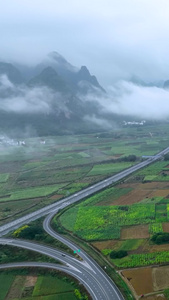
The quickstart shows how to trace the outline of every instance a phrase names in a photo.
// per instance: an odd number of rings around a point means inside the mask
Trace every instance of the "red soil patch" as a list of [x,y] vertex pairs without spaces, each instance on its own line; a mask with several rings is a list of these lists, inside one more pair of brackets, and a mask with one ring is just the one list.
[[109,205],[131,205],[135,203],[137,203],[145,199],[145,198],[162,197],[168,197],[169,193],[169,185],[165,182],[152,182],[148,183],[135,183],[121,184],[120,187],[123,188],[132,188],[133,190],[125,195],[122,196],[115,200],[110,203],[110,200],[108,204]]
[[122,271],[122,275],[126,278],[129,286],[131,285],[134,289],[137,295],[140,295],[149,293],[153,292],[153,284],[152,273],[152,269],[150,268],[142,268],[138,269],[135,269]]
[[164,197],[168,196],[169,192],[169,189],[161,189],[157,190],[151,193],[151,197]]
[[92,245],[96,248],[101,251],[101,250],[106,249],[113,249],[118,242],[119,241],[110,240],[106,240],[108,241],[97,242],[93,242]]
[[169,222],[164,223],[162,224],[163,230],[164,232],[168,232],[169,234]]
[[161,291],[168,288],[169,286],[169,279],[168,281],[169,275],[169,266],[163,266],[161,267],[156,267],[154,268],[150,267],[140,268],[125,270],[122,271],[121,274],[125,279],[125,280],[129,286],[133,288],[137,295],[141,295],[144,294],[145,298],[151,300],[158,299],[166,299],[162,292],[160,294],[152,295],[147,295],[147,298],[145,294]]
[[113,201],[112,205],[131,205],[131,204],[139,202],[147,197],[149,198],[149,196],[152,192],[151,190],[147,190],[138,189],[134,190],[130,192],[125,195],[121,196],[121,197],[114,201]]
[[138,225],[134,226],[131,226],[127,228],[123,228],[121,231],[121,239],[144,239],[149,238],[149,236],[148,225]]
[[59,199],[62,197],[64,196],[62,195],[56,195],[58,194],[51,196],[50,199],[56,199],[54,200]]

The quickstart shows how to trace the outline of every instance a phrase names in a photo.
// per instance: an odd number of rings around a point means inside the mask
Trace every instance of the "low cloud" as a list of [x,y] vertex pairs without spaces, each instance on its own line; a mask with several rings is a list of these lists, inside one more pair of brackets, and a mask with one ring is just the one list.
[[10,88],[14,88],[14,85],[11,83],[6,75],[1,75],[0,78],[0,91]]
[[16,86],[11,83],[6,75],[2,75],[0,78],[0,111],[19,113],[33,113],[31,114],[43,113],[48,114],[52,112],[54,107],[56,114],[62,111],[67,113],[68,109],[67,109],[62,96],[60,93],[56,93],[52,91],[46,87],[28,87],[24,85],[22,86]]
[[151,87],[146,87],[135,85],[129,82],[122,81],[118,86],[115,91],[115,102],[111,102],[109,108],[112,111],[118,114],[133,116],[140,118],[145,118],[151,120],[163,120],[169,118],[169,91],[163,89],[155,86]]
[[114,113],[119,115],[135,117],[140,118],[144,118],[150,120],[165,120],[169,118],[169,91],[162,88],[156,87],[155,86],[151,87],[145,87],[136,85],[130,82],[122,81],[114,86],[109,88],[109,92],[108,96],[100,97],[96,97],[93,95],[88,95],[87,98],[88,101],[97,101],[102,108],[102,112],[107,113]]
[[[81,100],[84,104],[88,101],[93,103],[93,104],[84,117],[84,121],[97,125],[108,130],[109,129],[114,128],[113,118],[110,114],[116,114],[122,116],[128,116],[132,118],[151,120],[161,120],[161,121],[169,119],[169,91],[155,86],[149,87],[139,86],[127,81],[121,81],[110,88],[107,94],[102,93],[100,95],[92,93],[87,95],[79,96],[79,101]],[[0,76],[0,111],[10,112],[23,114],[28,113],[35,114],[40,113],[47,114],[54,113],[57,117],[62,111],[68,119],[71,114],[71,111],[67,105],[70,99],[69,96],[65,97],[60,93],[55,92],[46,87],[29,87],[25,85],[20,86],[16,86],[10,82],[6,75]]]
[[112,124],[108,121],[102,118],[95,117],[97,116],[93,114],[94,115],[90,116],[86,115],[84,118],[84,120],[90,123],[93,123],[99,126],[100,127],[104,128],[105,130],[108,129],[106,130],[112,129]]

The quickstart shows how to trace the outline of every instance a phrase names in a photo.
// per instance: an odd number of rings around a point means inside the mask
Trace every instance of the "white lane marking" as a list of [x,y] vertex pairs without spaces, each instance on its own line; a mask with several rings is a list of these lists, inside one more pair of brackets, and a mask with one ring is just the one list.
[[66,263],[67,266],[80,273],[83,273],[80,271],[75,267],[68,263]]
[[82,264],[85,265],[85,266],[96,274],[96,273],[89,264],[85,261],[81,261]]

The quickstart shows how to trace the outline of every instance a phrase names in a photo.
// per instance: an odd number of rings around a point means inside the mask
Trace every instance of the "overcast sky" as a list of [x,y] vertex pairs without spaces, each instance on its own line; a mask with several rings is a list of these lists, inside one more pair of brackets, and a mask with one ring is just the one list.
[[38,62],[51,51],[56,51],[63,55],[69,62],[78,67],[85,64],[89,69],[91,73],[96,75],[100,82],[105,86],[111,85],[116,79],[123,78],[128,78],[134,74],[148,80],[169,79],[169,0],[89,0],[50,0],[46,1],[42,0],[0,0],[0,60],[10,60],[25,61],[25,63]]

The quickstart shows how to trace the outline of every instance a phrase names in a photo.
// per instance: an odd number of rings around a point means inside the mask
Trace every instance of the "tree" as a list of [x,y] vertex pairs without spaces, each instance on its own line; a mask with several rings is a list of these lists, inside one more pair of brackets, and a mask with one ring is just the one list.
[[127,251],[123,250],[118,250],[120,251],[112,251],[110,254],[110,258],[114,259],[121,258],[122,258],[128,255]]
[[43,232],[43,230],[40,226],[34,225],[31,226],[25,225],[16,230],[13,234],[15,237],[31,239],[34,239],[36,235],[40,238],[40,236]]
[[82,297],[80,292],[77,288],[76,290],[75,288],[74,293],[77,299],[81,299]]
[[169,153],[167,154],[165,154],[164,159],[166,161],[168,161],[169,159]]
[[14,231],[13,234],[14,237],[20,237],[22,232],[22,231],[26,231],[24,230],[30,226],[27,225],[25,225],[21,227]]
[[166,233],[161,232],[154,234],[151,239],[151,241],[152,241],[157,244],[168,243],[169,241],[169,233]]

